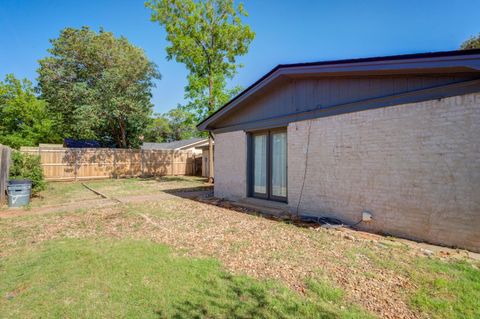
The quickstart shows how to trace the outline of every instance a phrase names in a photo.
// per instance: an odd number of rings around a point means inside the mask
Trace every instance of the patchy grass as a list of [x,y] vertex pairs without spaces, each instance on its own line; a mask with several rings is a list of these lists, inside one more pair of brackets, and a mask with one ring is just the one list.
[[[388,252],[388,258],[383,254],[377,254],[367,247],[354,247],[346,254],[353,264],[363,257],[367,257],[372,263],[381,269],[394,270],[396,274],[400,274],[408,278],[416,288],[408,293],[408,300],[411,307],[429,318],[445,318],[449,319],[460,318],[480,318],[480,309],[479,305],[480,295],[480,271],[478,262],[459,260],[443,260],[432,258],[411,256],[405,246],[396,246],[399,247]],[[376,272],[364,272],[365,277],[376,277]]]
[[0,262],[0,287],[2,318],[32,317],[111,318],[272,318],[368,318],[366,314],[354,307],[347,306],[340,290],[316,281],[309,284],[311,288],[304,297],[273,281],[260,281],[244,276],[234,276],[228,273],[214,259],[196,259],[181,257],[171,253],[166,246],[145,241],[79,240],[70,239],[51,241],[33,249],[27,249]]
[[156,194],[165,191],[176,191],[184,189],[191,189],[206,188],[204,184],[206,180],[204,178],[189,176],[167,176],[155,179],[143,179],[139,178],[104,180],[92,181],[84,182],[89,186],[103,193],[108,196],[115,197],[125,196],[144,195]]
[[71,203],[82,200],[86,200],[99,199],[100,197],[94,193],[87,189],[79,182],[58,182],[54,183],[48,183],[45,190],[39,193],[37,197],[32,198],[30,207],[35,207],[66,204]]
[[421,259],[416,262],[417,267],[416,271],[411,271],[411,275],[419,287],[411,297],[411,301],[413,305],[423,312],[429,313],[432,318],[480,318],[480,271],[477,267],[465,262],[460,261],[444,262],[433,259]]
[[145,179],[139,178],[95,180],[71,182],[52,182],[47,184],[47,188],[32,199],[30,204],[25,210],[38,207],[62,205],[63,204],[75,203],[80,201],[100,199],[102,198],[82,185],[84,183],[110,197],[117,197],[141,195],[151,195],[158,194],[165,191],[177,191],[207,189],[212,187],[205,184],[205,179],[200,177],[186,176],[167,176],[159,178],[149,178]]
[[[101,208],[0,219],[0,308],[4,317],[134,317],[221,318],[235,316],[241,318],[253,317],[362,318],[368,312],[384,318],[480,318],[480,271],[478,262],[424,257],[419,250],[395,239],[370,236],[364,238],[354,233],[355,240],[346,239],[343,231],[301,228],[220,207],[175,196],[163,196],[161,201],[134,202]],[[140,194],[202,187],[203,180],[178,177],[159,181],[138,179],[88,182],[91,186],[112,194]],[[73,190],[58,190],[49,195],[61,197]],[[68,182],[56,184],[69,187]]]

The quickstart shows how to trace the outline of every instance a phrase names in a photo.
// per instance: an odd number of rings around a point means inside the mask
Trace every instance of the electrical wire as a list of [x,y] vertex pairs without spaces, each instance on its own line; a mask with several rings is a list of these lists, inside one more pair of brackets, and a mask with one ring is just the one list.
[[312,120],[309,120],[308,130],[307,137],[307,143],[305,159],[304,172],[303,177],[302,184],[297,205],[296,210],[296,215],[298,218],[299,213],[299,209],[302,198],[305,185],[306,176],[307,174],[308,160],[310,141],[310,140]]

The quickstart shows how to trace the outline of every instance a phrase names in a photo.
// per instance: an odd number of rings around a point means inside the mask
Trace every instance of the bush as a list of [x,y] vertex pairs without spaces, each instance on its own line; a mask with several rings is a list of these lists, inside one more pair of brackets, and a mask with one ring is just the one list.
[[10,179],[28,179],[32,181],[32,194],[35,194],[45,189],[46,185],[40,160],[40,156],[36,156],[27,154],[23,154],[17,151],[13,151],[11,156],[12,162],[12,166],[10,169]]

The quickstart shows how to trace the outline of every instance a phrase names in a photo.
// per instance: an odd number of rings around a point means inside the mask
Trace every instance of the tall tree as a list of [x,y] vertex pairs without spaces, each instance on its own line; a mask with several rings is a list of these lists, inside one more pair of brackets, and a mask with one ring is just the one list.
[[156,66],[147,58],[143,50],[133,45],[124,37],[116,38],[112,33],[101,30],[97,33],[86,26],[80,29],[68,28],[61,31],[59,38],[51,40],[50,56],[40,60],[38,84],[43,98],[48,101],[50,110],[57,114],[56,127],[67,137],[82,139],[95,139],[107,144],[113,144],[122,148],[138,146],[140,136],[144,131],[152,114],[151,91],[155,79],[161,78]]
[[61,140],[59,136],[53,131],[53,120],[48,111],[46,102],[37,98],[31,82],[25,79],[21,80],[17,79],[13,74],[6,75],[4,82],[0,80],[0,143],[16,148],[23,146],[35,146],[41,143],[46,143],[57,142]]
[[[193,105],[199,115],[203,117],[213,113],[225,101],[226,91],[226,80],[233,77],[241,65],[237,61],[237,57],[244,55],[248,52],[248,48],[255,35],[248,25],[244,25],[241,20],[242,16],[248,16],[241,3],[235,8],[232,0],[149,0],[146,4],[152,11],[151,20],[165,27],[170,44],[166,49],[168,59],[174,59],[178,62],[185,64],[189,72],[186,97],[194,101]],[[209,134],[209,157],[213,160],[213,135]],[[213,162],[211,159],[209,173],[209,182],[213,182]]]
[[480,49],[480,32],[477,36],[473,36],[468,39],[461,44],[460,49],[464,50],[473,49]]

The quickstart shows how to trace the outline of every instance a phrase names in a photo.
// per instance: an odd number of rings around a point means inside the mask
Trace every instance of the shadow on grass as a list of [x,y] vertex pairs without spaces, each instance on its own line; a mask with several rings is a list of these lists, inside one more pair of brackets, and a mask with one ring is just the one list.
[[245,276],[232,275],[224,270],[218,261],[211,259],[201,259],[178,256],[165,246],[146,241],[124,240],[107,240],[98,238],[94,240],[66,239],[49,241],[32,249],[26,249],[0,261],[0,295],[6,297],[0,299],[3,318],[29,317],[34,313],[34,317],[109,318],[121,317],[130,318],[319,318],[366,318],[366,314],[348,306],[343,299],[327,297],[337,295],[332,293],[320,294],[314,289],[307,290],[313,294],[301,295],[278,282],[258,280]]
[[225,288],[219,291],[217,282],[210,280],[205,280],[202,285],[190,291],[192,296],[202,296],[201,299],[193,298],[177,302],[173,307],[174,311],[168,314],[160,310],[155,312],[159,318],[173,318],[177,319],[198,318],[313,318],[338,318],[343,317],[341,312],[330,309],[327,305],[323,305],[324,300],[318,299],[315,303],[300,296],[277,284],[256,282],[249,278],[222,273],[219,278]]

